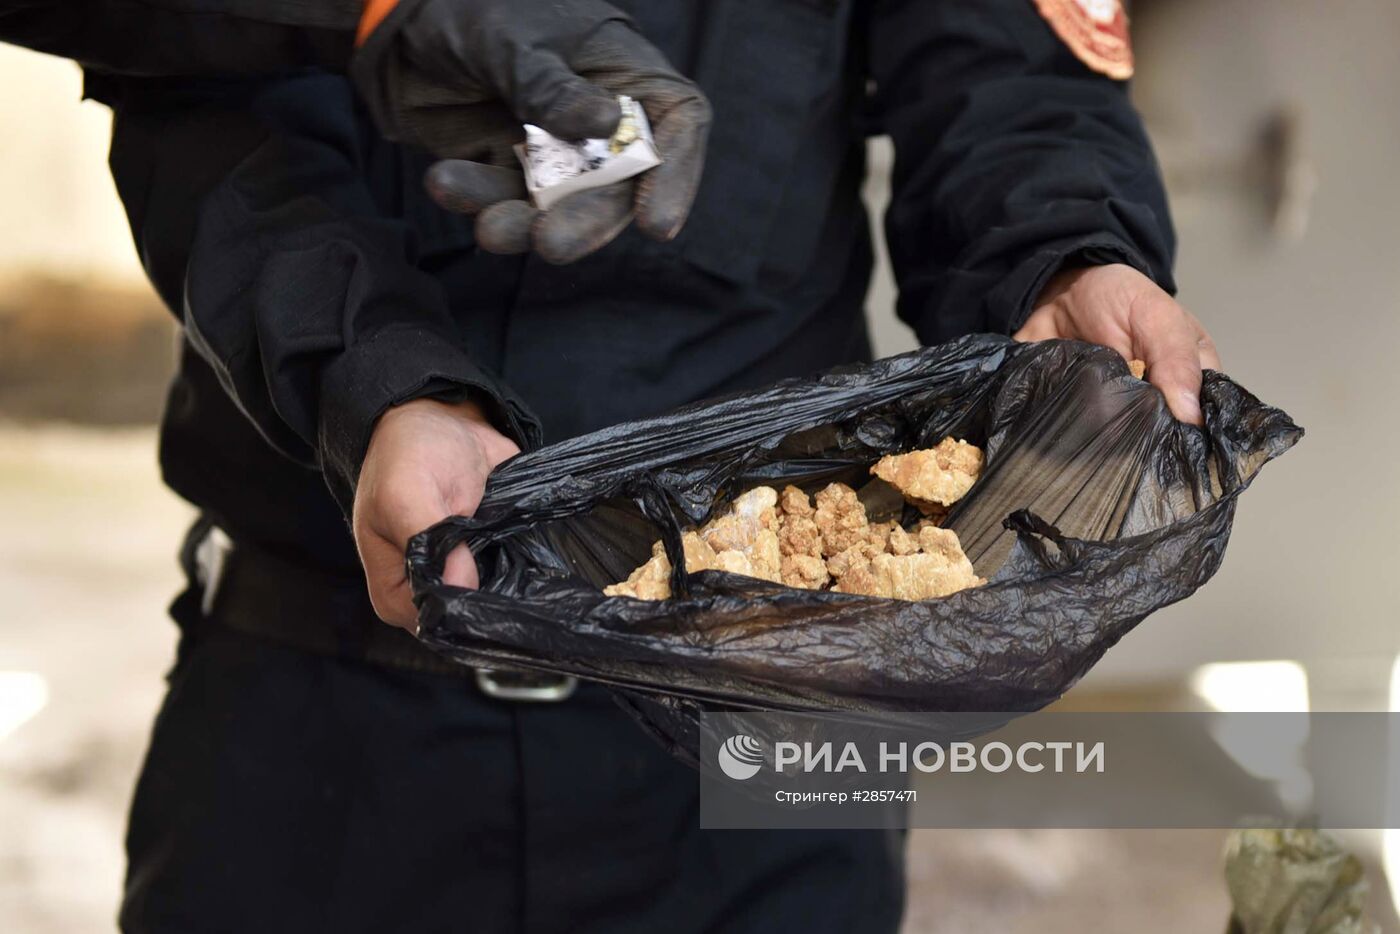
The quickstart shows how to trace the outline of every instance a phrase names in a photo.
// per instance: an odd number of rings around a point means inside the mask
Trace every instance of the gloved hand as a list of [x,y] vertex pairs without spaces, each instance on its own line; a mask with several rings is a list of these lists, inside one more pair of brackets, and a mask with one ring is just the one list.
[[[402,0],[364,36],[350,68],[381,129],[392,139],[416,144],[448,159],[433,166],[426,179],[430,193],[446,209],[477,215],[476,236],[482,248],[501,254],[533,250],[552,263],[570,263],[606,244],[634,218],[642,232],[663,242],[674,237],[684,224],[701,175],[711,108],[698,87],[677,72],[619,10],[600,0]],[[523,175],[511,147],[523,139],[522,123],[532,123],[563,139],[609,138],[620,121],[617,94],[627,94],[644,106],[663,163],[633,179],[569,196],[544,213],[527,202]]]

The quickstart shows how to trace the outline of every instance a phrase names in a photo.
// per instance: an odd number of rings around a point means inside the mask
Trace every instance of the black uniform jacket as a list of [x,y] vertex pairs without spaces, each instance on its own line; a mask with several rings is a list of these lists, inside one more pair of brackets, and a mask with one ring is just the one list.
[[[715,110],[706,169],[690,220],[676,241],[660,245],[630,231],[593,256],[567,267],[480,252],[473,244],[471,221],[435,208],[420,185],[429,156],[380,141],[343,76],[305,66],[252,77],[162,77],[104,63],[100,38],[89,35],[89,92],[116,110],[111,164],[142,260],[158,290],[185,325],[184,353],[164,419],[161,458],[167,481],[239,541],[331,570],[356,568],[344,518],[373,421],[389,405],[426,394],[478,393],[501,426],[526,445],[556,440],[712,395],[865,358],[870,352],[862,309],[872,264],[868,220],[860,198],[867,135],[887,132],[895,144],[893,200],[885,221],[901,316],[927,344],[970,332],[1015,330],[1046,279],[1066,264],[1126,262],[1171,290],[1172,235],[1158,169],[1124,85],[1088,70],[1042,21],[1032,0],[634,0],[622,3],[644,33],[705,90]],[[214,17],[199,42],[216,45],[220,20]]]

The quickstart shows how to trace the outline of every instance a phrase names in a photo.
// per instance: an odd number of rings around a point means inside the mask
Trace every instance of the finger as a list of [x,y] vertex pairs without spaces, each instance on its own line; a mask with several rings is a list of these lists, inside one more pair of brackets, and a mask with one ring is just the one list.
[[533,230],[534,250],[547,262],[559,265],[571,263],[599,249],[617,236],[632,219],[635,187],[631,180],[568,195],[538,217]]
[[1208,335],[1198,340],[1199,358],[1203,369],[1209,369],[1219,372],[1223,372],[1223,365],[1211,338]]
[[387,623],[416,632],[417,614],[411,598],[411,591],[404,567],[404,551],[382,535],[373,534],[360,538],[360,556],[372,605],[377,616]]
[[1187,310],[1186,314],[1196,333],[1199,357],[1203,368],[1222,372],[1223,366],[1213,339],[1194,315]]
[[672,107],[654,123],[653,135],[662,163],[641,176],[637,186],[636,201],[637,226],[648,236],[663,242],[673,239],[684,225],[694,200],[703,171],[705,151],[711,116],[709,102],[697,90],[694,96]]
[[1060,336],[1055,326],[1054,316],[1049,309],[1035,311],[1031,314],[1021,328],[1012,335],[1014,340],[1024,342],[1031,342],[1056,338]]
[[523,174],[519,169],[494,166],[459,160],[442,160],[431,166],[425,176],[425,187],[435,202],[446,210],[472,215],[503,201],[526,199],[527,192]]
[[362,520],[367,534],[355,536],[361,544],[361,557],[372,602],[378,615],[387,622],[415,631],[417,624],[405,562],[409,539],[448,516],[451,512],[446,502],[415,476],[399,482],[379,484],[362,500],[366,505]]
[[468,547],[464,544],[458,546],[450,552],[444,564],[443,582],[451,586],[474,589],[479,587],[479,572],[475,561]]
[[1195,425],[1203,425],[1199,399],[1202,377],[1197,333],[1180,307],[1169,296],[1163,295],[1140,299],[1132,310],[1133,354],[1147,363],[1147,379],[1162,392],[1172,413],[1178,420]]
[[517,254],[529,252],[531,245],[531,230],[540,214],[532,205],[522,200],[511,200],[497,203],[484,210],[478,215],[475,227],[476,244],[488,252],[500,254]]
[[559,58],[540,54],[525,55],[521,60],[522,69],[513,98],[523,121],[537,125],[558,138],[569,140],[610,137],[616,130],[621,119],[621,107],[613,93],[579,76]]

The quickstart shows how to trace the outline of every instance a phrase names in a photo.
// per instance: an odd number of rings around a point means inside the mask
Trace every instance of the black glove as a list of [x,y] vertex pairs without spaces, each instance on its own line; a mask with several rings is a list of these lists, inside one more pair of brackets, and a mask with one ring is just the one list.
[[[448,159],[431,167],[426,183],[434,199],[446,209],[477,215],[476,238],[482,248],[502,254],[534,250],[550,263],[570,263],[605,245],[635,218],[641,231],[661,241],[672,239],[684,224],[701,175],[711,108],[699,88],[676,71],[619,10],[599,0],[403,0],[367,35],[350,68],[381,129],[392,139],[419,145]],[[632,179],[571,195],[544,213],[527,202],[523,174],[511,147],[523,139],[522,123],[532,123],[563,139],[610,138],[620,121],[617,94],[630,95],[645,108],[663,164]]]

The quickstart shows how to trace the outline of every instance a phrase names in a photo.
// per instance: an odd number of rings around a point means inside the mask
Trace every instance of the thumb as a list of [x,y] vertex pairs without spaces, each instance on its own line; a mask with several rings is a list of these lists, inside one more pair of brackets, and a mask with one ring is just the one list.
[[[401,488],[376,497],[365,518],[370,535],[359,537],[360,554],[372,603],[377,614],[387,622],[413,632],[418,620],[404,561],[409,539],[446,517],[449,512],[439,497],[413,490],[405,491]],[[478,584],[476,565],[464,544],[449,554],[444,569],[444,581],[455,586],[474,587]]]
[[518,83],[513,103],[519,117],[562,139],[609,138],[616,130],[622,117],[620,106],[613,93],[575,74],[559,57],[542,55],[532,57],[534,66]]
[[1202,374],[1197,335],[1171,298],[1164,294],[1139,300],[1139,306],[1134,308],[1133,343],[1136,354],[1147,364],[1147,377],[1163,394],[1172,415],[1180,421],[1198,426],[1204,425],[1200,402]]

